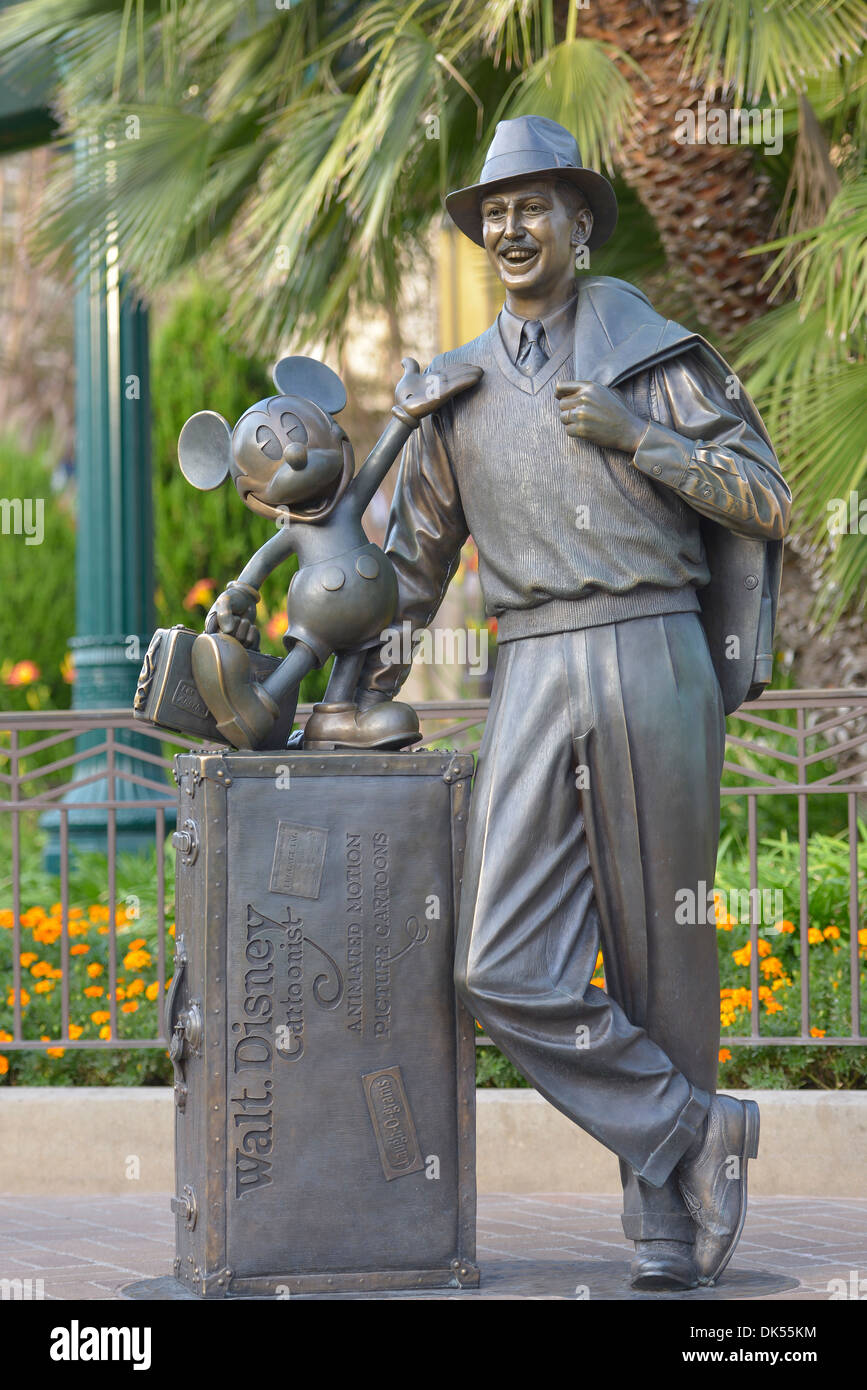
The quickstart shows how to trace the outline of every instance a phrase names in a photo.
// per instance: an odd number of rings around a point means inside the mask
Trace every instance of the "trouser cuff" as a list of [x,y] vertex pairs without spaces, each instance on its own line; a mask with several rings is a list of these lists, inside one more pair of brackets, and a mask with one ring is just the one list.
[[673,1171],[680,1159],[693,1142],[710,1107],[711,1098],[708,1093],[691,1085],[689,1099],[680,1113],[673,1129],[651,1155],[643,1167],[636,1174],[652,1186],[661,1187]]
[[634,1241],[667,1239],[693,1243],[695,1236],[695,1226],[689,1216],[682,1211],[673,1211],[669,1213],[632,1211],[623,1213],[621,1220],[624,1233],[627,1238]]

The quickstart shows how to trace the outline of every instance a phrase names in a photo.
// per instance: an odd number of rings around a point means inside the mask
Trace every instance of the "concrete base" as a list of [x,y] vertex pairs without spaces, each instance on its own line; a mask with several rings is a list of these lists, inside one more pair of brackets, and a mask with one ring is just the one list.
[[[334,1299],[360,1301],[501,1299],[586,1300],[591,1297],[608,1301],[706,1301],[718,1302],[764,1298],[798,1289],[799,1281],[781,1274],[731,1267],[714,1287],[699,1287],[687,1291],[643,1292],[629,1288],[629,1262],[596,1260],[584,1263],[565,1260],[537,1260],[521,1258],[509,1260],[491,1260],[482,1264],[480,1285],[461,1289],[394,1290],[390,1291],[292,1294],[292,1302]],[[120,1290],[120,1298],[134,1301],[201,1301],[179,1281],[169,1275],[128,1284]],[[273,1300],[273,1293],[253,1301]]]
[[[174,1189],[172,1088],[78,1088],[4,1087],[0,1089],[0,1193],[54,1196],[164,1192]],[[749,1171],[752,1195],[859,1197],[867,1196],[867,1092],[761,1091],[732,1093],[758,1101],[762,1115],[760,1155]],[[618,1165],[613,1155],[532,1091],[485,1090],[477,1092],[478,1187],[481,1193],[619,1192]]]

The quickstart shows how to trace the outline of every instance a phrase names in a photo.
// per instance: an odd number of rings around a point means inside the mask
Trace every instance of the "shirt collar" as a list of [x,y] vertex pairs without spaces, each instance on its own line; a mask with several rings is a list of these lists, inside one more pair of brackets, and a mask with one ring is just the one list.
[[[556,310],[541,319],[549,358],[557,352],[573,329],[577,298],[577,292]],[[520,348],[523,325],[527,320],[513,313],[504,305],[499,314],[499,330],[510,359],[514,364],[517,360]]]

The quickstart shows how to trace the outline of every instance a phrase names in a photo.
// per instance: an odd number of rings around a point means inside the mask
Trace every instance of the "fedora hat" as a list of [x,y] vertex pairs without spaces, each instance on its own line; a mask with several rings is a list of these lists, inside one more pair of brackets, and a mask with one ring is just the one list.
[[486,155],[479,183],[449,193],[445,200],[447,211],[460,230],[479,246],[483,245],[480,198],[494,188],[537,174],[562,178],[576,187],[583,193],[593,214],[593,227],[587,245],[590,250],[597,249],[609,239],[617,222],[617,200],[610,182],[598,172],[583,167],[579,147],[573,135],[558,123],[544,117],[529,115],[499,122]]

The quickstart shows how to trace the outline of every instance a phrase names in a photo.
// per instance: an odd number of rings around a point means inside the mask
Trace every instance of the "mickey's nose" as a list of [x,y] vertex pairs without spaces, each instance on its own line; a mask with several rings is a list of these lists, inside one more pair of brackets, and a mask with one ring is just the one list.
[[283,451],[283,459],[293,470],[300,471],[306,467],[307,463],[307,451],[305,446],[297,443],[288,443]]

